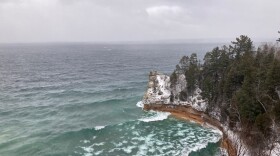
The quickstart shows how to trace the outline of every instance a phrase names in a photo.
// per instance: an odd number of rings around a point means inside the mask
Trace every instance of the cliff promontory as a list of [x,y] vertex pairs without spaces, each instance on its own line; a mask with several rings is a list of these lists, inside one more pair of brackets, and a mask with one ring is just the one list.
[[[149,75],[149,79],[148,86],[147,90],[143,98],[143,104],[166,104],[190,106],[198,111],[206,111],[207,105],[206,101],[202,99],[201,93],[202,91],[198,87],[187,96],[188,92],[187,87],[187,82],[184,74],[179,74],[177,75],[178,79],[175,84],[176,85],[171,85],[170,78],[169,76],[160,73],[156,71],[151,71]],[[186,96],[182,99],[182,94]]]
[[165,75],[156,71],[151,71],[149,75],[148,87],[142,101],[145,109],[152,109],[172,112],[175,114],[180,114],[187,118],[204,124],[205,122],[218,128],[224,133],[224,140],[229,140],[223,145],[230,145],[232,148],[226,147],[230,155],[279,156],[280,150],[280,66],[280,52],[279,47],[272,45],[263,45],[258,48],[254,48],[253,43],[250,38],[242,35],[234,41],[229,46],[217,47],[205,55],[203,61],[198,60],[197,55],[193,54],[189,57],[184,55],[171,75]]

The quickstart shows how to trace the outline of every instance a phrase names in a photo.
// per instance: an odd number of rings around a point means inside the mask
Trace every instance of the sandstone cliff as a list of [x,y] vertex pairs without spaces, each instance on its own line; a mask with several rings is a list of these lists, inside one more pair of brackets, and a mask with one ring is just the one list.
[[184,75],[185,74],[178,73],[178,78],[174,86],[171,86],[170,77],[156,71],[151,71],[149,75],[149,78],[147,90],[143,98],[143,104],[167,104],[182,105],[186,105],[190,106],[199,111],[205,111],[207,107],[207,105],[206,101],[202,99],[201,92],[202,92],[198,87],[190,94],[183,100],[182,101],[179,97],[182,92],[188,93],[187,86],[187,80]]

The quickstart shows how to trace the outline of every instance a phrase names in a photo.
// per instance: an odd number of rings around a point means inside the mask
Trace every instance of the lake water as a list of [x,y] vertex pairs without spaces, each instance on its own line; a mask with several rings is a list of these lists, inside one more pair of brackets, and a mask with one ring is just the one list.
[[172,118],[168,113],[156,112],[146,112],[135,105],[141,100],[147,86],[149,70],[156,70],[168,74],[172,72],[182,56],[197,52],[199,58],[219,44],[94,44],[72,43],[74,44],[0,44],[0,156],[15,156],[19,155],[26,156],[60,156],[87,156],[100,155],[104,156],[147,155],[160,155],[173,156],[177,155],[204,156],[218,155],[218,141],[220,134],[216,131],[202,127],[196,124]]

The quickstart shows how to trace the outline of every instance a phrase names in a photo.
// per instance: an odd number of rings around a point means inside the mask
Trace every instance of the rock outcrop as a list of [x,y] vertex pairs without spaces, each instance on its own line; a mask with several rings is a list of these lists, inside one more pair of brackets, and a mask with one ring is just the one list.
[[[144,96],[142,101],[144,105],[147,104],[166,104],[181,105],[185,105],[190,106],[199,111],[205,111],[207,107],[207,103],[206,101],[202,99],[201,92],[202,92],[197,86],[196,88],[192,93],[188,95],[187,84],[187,79],[186,79],[184,74],[180,73],[181,72],[176,73],[177,79],[175,83],[171,87],[170,77],[156,71],[151,71],[149,75],[149,78],[147,90]],[[187,96],[182,101],[179,97],[182,92],[185,92]]]
[[148,87],[143,99],[143,104],[169,104],[170,102],[170,98],[171,94],[170,89],[170,80],[169,76],[159,73],[156,71],[151,71],[149,75]]

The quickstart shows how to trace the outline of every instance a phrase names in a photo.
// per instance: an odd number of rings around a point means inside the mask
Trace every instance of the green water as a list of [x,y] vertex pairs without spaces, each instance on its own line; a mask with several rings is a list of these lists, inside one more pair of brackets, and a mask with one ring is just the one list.
[[123,155],[216,155],[218,150],[218,140],[220,134],[210,129],[206,129],[194,124],[172,118],[165,113],[147,112],[136,106],[137,102],[141,100],[147,85],[148,72],[153,69],[167,73],[171,73],[181,56],[196,52],[201,56],[215,45],[193,45],[189,44],[159,45],[106,45],[84,44],[23,44],[19,45],[0,45],[0,156],[38,156],[69,155],[74,156],[107,155],[112,156]]

